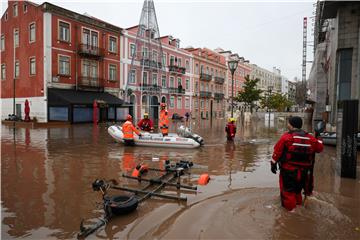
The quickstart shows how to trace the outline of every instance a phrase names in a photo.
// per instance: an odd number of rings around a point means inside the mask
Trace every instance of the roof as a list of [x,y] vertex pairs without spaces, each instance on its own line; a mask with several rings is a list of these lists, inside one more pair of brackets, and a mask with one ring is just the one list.
[[87,105],[91,104],[92,105],[95,100],[101,102],[112,105],[123,105],[125,101],[112,95],[106,92],[79,91],[74,90],[70,89],[64,89],[48,88],[48,99],[49,105],[64,105],[77,104],[82,105],[86,104]]
[[102,20],[82,14],[77,13],[75,12],[47,2],[44,2],[41,6],[42,10],[46,12],[49,12],[61,15],[61,16],[66,17],[88,24],[92,25],[107,31],[120,33],[121,35],[122,28],[119,27],[108,23]]

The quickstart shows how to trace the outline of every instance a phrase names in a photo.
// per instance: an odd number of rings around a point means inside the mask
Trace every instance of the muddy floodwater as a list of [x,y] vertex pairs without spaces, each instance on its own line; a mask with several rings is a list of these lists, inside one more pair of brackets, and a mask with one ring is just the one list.
[[[126,147],[116,142],[108,135],[106,123],[96,126],[89,124],[75,125],[68,127],[31,129],[27,128],[17,128],[15,134],[11,127],[1,126],[1,239],[76,239],[81,219],[87,226],[97,221],[103,214],[100,204],[101,194],[92,190],[91,184],[97,178],[116,179],[124,186],[141,187],[137,181],[123,178],[122,174],[127,173],[139,163],[146,163],[154,167],[160,167],[167,158],[172,161],[185,160],[192,161],[194,165],[190,175],[184,175],[185,184],[196,184],[201,173],[209,173],[211,180],[207,186],[199,186],[197,192],[185,191],[179,192],[173,187],[165,187],[161,193],[187,196],[187,203],[156,198],[151,198],[141,203],[135,212],[114,218],[104,227],[88,237],[90,239],[360,239],[360,172],[358,167],[357,180],[340,178],[336,172],[335,147],[326,146],[323,153],[316,155],[314,196],[308,198],[304,206],[298,207],[293,214],[280,207],[278,184],[278,176],[271,173],[269,163],[275,142],[285,130],[285,123],[275,123],[275,128],[268,128],[260,121],[245,126],[239,123],[235,143],[226,143],[224,131],[224,119],[217,121],[191,122],[192,130],[205,138],[205,146],[197,149],[180,149],[140,147]],[[121,194],[112,189],[111,194]],[[174,128],[180,123],[172,123]]]

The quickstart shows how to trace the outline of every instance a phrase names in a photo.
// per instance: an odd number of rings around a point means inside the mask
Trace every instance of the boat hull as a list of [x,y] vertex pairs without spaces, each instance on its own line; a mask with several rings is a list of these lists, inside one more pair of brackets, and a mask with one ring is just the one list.
[[[181,137],[176,134],[170,134],[165,137],[158,133],[150,133],[144,132],[140,138],[136,135],[134,138],[135,145],[140,146],[156,147],[177,148],[190,148],[188,149],[200,147],[200,144],[193,139]],[[114,125],[108,128],[109,135],[113,137],[116,141],[124,143],[122,130],[120,126]]]

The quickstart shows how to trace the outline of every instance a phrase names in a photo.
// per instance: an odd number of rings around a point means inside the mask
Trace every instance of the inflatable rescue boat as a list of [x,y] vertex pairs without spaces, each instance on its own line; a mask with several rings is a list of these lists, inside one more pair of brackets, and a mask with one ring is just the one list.
[[[161,133],[157,133],[141,132],[141,137],[134,134],[135,145],[140,146],[162,147],[177,148],[195,148],[200,147],[203,143],[203,138],[196,134],[191,133],[188,128],[181,126],[178,130],[179,134],[171,133],[167,136],[163,136]],[[123,142],[123,135],[122,128],[117,125],[113,125],[108,128],[108,132],[115,140],[119,142]]]

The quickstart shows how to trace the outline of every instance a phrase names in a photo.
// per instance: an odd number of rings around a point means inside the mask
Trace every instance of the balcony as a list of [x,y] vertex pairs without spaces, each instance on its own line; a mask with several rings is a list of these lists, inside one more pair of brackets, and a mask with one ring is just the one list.
[[162,64],[161,62],[157,62],[153,60],[147,59],[141,59],[140,62],[141,66],[143,66],[145,68],[157,69],[161,69],[162,68]]
[[215,83],[222,84],[224,83],[225,79],[226,78],[219,77],[215,77],[214,79]]
[[161,86],[159,86],[155,84],[140,84],[140,87],[141,91],[145,91],[149,93],[153,93],[156,94],[161,92]]
[[200,80],[209,81],[213,80],[212,79],[212,75],[203,73],[201,73],[200,76]]
[[214,93],[214,99],[219,100],[225,99],[224,98],[224,94],[222,93]]
[[200,91],[200,97],[207,98],[208,98],[212,97],[212,93],[207,91]]
[[170,73],[181,74],[185,74],[186,70],[186,68],[185,67],[181,67],[174,65],[170,65],[168,66],[169,70]]
[[78,76],[78,81],[77,85],[79,90],[92,91],[104,92],[104,88],[103,79],[99,78],[90,77],[84,76],[80,76],[79,78]]
[[181,88],[177,88],[172,87],[168,88],[169,95],[170,94],[185,94],[185,89]]
[[102,48],[97,47],[86,44],[79,44],[78,50],[78,54],[84,57],[91,58],[98,60],[102,59],[104,56],[104,49]]

